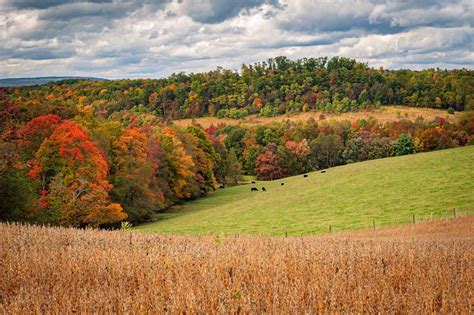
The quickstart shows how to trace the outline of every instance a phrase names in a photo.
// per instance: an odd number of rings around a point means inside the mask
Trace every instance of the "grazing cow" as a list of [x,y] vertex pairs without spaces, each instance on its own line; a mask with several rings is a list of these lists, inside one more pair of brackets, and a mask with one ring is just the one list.
[[281,186],[284,186],[284,183],[281,183]]
[[308,177],[308,175],[306,174],[304,174],[304,178]]
[[253,184],[255,184],[255,181],[250,182]]
[[226,187],[224,186],[226,185],[220,185],[219,188],[221,188],[221,189]]
[[325,173],[327,171],[324,170],[322,171],[321,172],[321,173]]
[[267,192],[266,191],[265,187],[263,187],[261,188],[263,192]]
[[251,190],[251,192],[258,191],[258,188],[254,187],[252,187]]

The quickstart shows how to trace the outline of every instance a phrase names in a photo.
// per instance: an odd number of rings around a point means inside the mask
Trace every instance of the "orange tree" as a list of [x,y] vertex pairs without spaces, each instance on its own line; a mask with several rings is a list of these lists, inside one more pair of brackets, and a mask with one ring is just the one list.
[[70,226],[90,225],[95,227],[105,224],[113,223],[128,218],[119,204],[110,204],[108,193],[113,186],[107,181],[109,167],[103,155],[82,128],[76,123],[72,121],[63,121],[41,145],[35,156],[34,164],[30,170],[29,175],[40,182],[41,188],[37,211],[38,220]]

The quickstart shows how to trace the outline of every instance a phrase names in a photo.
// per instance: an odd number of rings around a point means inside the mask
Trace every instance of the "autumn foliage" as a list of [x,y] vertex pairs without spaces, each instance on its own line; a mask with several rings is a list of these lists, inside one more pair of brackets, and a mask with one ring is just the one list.
[[43,141],[51,135],[57,126],[63,122],[61,118],[55,115],[50,114],[41,116],[35,118],[30,121],[22,128],[18,132],[18,136],[20,140],[21,144],[21,149],[24,155],[31,158],[34,154],[39,148]]
[[48,221],[65,225],[79,226],[85,224],[89,224],[93,226],[116,222],[124,219],[128,216],[121,210],[121,206],[117,204],[109,204],[109,192],[112,187],[107,180],[109,166],[103,155],[86,133],[77,123],[70,121],[65,121],[56,127],[50,137],[45,139],[36,153],[33,167],[29,173],[32,179],[38,179],[41,190],[37,215],[41,216],[48,215]]
[[114,183],[113,193],[116,200],[122,204],[129,215],[131,220],[136,221],[143,220],[148,214],[150,210],[163,208],[164,199],[157,181],[155,180],[158,165],[154,168],[148,142],[148,137],[136,128],[131,128],[123,131],[122,135],[113,143]]
[[291,60],[283,55],[253,64],[243,64],[239,71],[220,68],[203,73],[178,73],[162,79],[110,80],[94,82],[77,80],[66,80],[30,89],[24,88],[5,93],[5,103],[0,93],[0,121],[8,118],[9,123],[13,120],[25,121],[41,115],[53,113],[63,118],[72,118],[81,112],[96,111],[104,118],[122,110],[145,111],[167,119],[190,118],[210,115],[218,117],[239,118],[254,114],[266,116],[274,116],[304,111],[349,112],[372,109],[385,105],[395,105],[449,109],[450,112],[474,109],[473,70],[466,69],[389,70],[369,67],[364,63],[345,57],[322,57]]
[[258,178],[265,180],[270,180],[277,179],[283,177],[283,173],[282,169],[278,166],[278,159],[275,153],[270,150],[267,150],[262,154],[257,157],[255,165],[256,165],[256,174]]

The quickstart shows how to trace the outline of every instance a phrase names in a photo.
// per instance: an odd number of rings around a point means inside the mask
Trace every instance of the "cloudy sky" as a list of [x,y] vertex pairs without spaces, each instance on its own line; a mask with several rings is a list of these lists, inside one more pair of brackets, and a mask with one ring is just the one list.
[[82,1],[70,0],[0,0],[0,77],[67,75],[94,76],[108,78],[162,77],[178,71],[195,72],[214,69],[218,66],[238,70],[242,63],[252,63],[283,54],[293,59],[305,57],[332,56],[336,55],[350,57],[367,62],[372,66],[390,68],[474,68],[474,0],[449,1],[441,0],[373,0],[369,1],[353,0],[103,0]]

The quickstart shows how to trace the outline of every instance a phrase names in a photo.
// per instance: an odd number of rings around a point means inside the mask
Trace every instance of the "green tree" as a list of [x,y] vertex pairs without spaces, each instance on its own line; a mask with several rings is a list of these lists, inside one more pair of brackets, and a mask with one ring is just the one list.
[[341,139],[338,135],[334,134],[320,134],[317,139],[316,139],[311,142],[311,146],[310,159],[313,163],[313,167],[317,169],[322,169],[332,167],[336,165],[340,162],[340,158],[341,154],[344,149],[344,145]]
[[398,156],[404,155],[411,154],[415,152],[415,145],[414,140],[411,135],[407,134],[401,134],[398,138],[394,144],[394,154]]
[[241,174],[242,168],[242,167],[238,159],[234,149],[231,149],[229,153],[228,154],[226,162],[226,176],[231,178],[234,185],[238,184],[238,179]]

